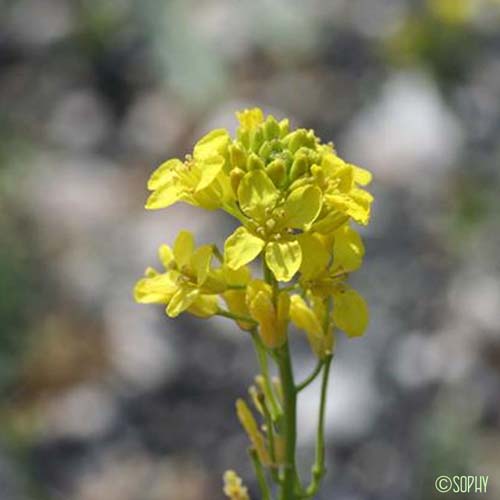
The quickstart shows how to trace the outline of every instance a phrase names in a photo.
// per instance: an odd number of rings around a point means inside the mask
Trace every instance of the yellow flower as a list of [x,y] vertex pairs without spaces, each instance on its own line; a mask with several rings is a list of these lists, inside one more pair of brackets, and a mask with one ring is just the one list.
[[332,237],[314,233],[303,234],[300,239],[303,252],[314,257],[303,261],[300,270],[301,274],[300,283],[302,287],[310,292],[312,296],[322,298],[333,297],[333,323],[350,337],[363,335],[368,323],[369,315],[367,304],[359,294],[345,283],[348,273],[354,271],[360,267],[364,253],[364,246],[358,233],[345,224],[333,233]]
[[[246,288],[251,279],[251,273],[247,266],[243,266],[236,270],[229,268],[225,263],[222,267],[222,272],[223,278],[229,289],[223,292],[222,296],[227,305],[229,312],[239,316],[250,316],[247,306],[246,293]],[[244,330],[251,330],[255,326],[251,323],[239,320],[237,322],[238,326]]]
[[363,297],[357,292],[345,284],[339,284],[334,291],[334,303],[333,316],[334,324],[343,331],[350,337],[357,337],[363,335],[368,325],[369,317],[368,307]]
[[322,144],[312,130],[298,129],[290,131],[288,119],[278,121],[272,116],[265,117],[261,109],[253,108],[236,113],[240,124],[234,140],[225,129],[217,129],[204,136],[195,146],[192,154],[183,162],[175,158],[164,163],[151,176],[147,187],[153,191],[145,207],[152,209],[167,207],[180,200],[207,209],[221,208],[237,218],[242,224],[227,240],[225,246],[225,258],[229,268],[236,269],[250,262],[262,254],[267,266],[278,281],[291,281],[300,267],[304,256],[298,237],[303,233],[316,232],[327,234],[339,228],[350,219],[362,224],[368,224],[372,197],[364,188],[372,179],[368,171],[347,163],[338,157],[331,144]]
[[317,186],[321,188],[324,196],[324,204],[322,212],[311,230],[327,233],[334,230],[351,218],[355,221],[364,225],[368,224],[370,218],[371,206],[373,199],[372,195],[360,187],[368,185],[371,181],[371,174],[366,170],[345,162],[332,151],[325,149],[320,166],[315,165],[311,169]]
[[233,470],[227,470],[224,475],[224,486],[223,491],[226,496],[231,500],[250,500],[247,488],[243,484],[241,479]]
[[247,173],[241,180],[238,190],[239,207],[247,218],[245,226],[240,226],[225,242],[225,258],[229,267],[236,269],[256,258],[262,251],[267,265],[279,281],[290,281],[299,269],[302,259],[302,254],[296,231],[307,229],[317,216],[321,208],[321,191],[313,186],[303,186],[291,191],[286,197],[277,189],[265,170],[255,170]]
[[316,307],[310,308],[303,298],[298,295],[291,296],[290,313],[290,318],[296,327],[305,331],[311,348],[318,358],[322,359],[326,356],[332,354],[334,339],[332,326],[328,318],[326,322],[326,330],[321,322],[325,322],[326,308],[321,306],[322,302],[317,301]]
[[218,310],[217,294],[223,291],[226,286],[211,271],[211,261],[214,248],[210,245],[204,245],[195,250],[193,235],[186,231],[180,231],[172,250],[168,245],[162,245],[159,250],[159,257],[164,267],[166,272],[160,273],[151,268],[147,268],[145,277],[136,284],[134,292],[135,300],[140,303],[157,303],[166,304],[166,313],[171,317],[175,317],[186,310],[195,315],[202,317],[213,316]]
[[273,291],[271,286],[267,283],[261,280],[253,280],[248,284],[246,292],[246,305],[251,317],[256,320],[259,326],[259,334],[264,344],[270,348],[278,348],[286,342],[286,335],[289,313],[289,296],[286,291],[278,294],[276,306],[273,302]]
[[233,197],[228,177],[223,170],[226,163],[230,138],[229,133],[223,129],[216,129],[203,137],[195,146],[192,156],[187,156],[184,162],[178,159],[171,159],[159,166],[149,179],[148,187],[152,192],[146,204],[146,209],[156,209],[168,207],[178,201],[182,201],[207,209],[216,209],[226,204],[230,205]]

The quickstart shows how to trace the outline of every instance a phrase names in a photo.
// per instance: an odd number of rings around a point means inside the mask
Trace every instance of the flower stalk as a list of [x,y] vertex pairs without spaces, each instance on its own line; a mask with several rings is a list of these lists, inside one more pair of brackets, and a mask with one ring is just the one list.
[[283,466],[283,481],[281,485],[280,500],[295,500],[295,486],[298,475],[296,465],[296,454],[297,426],[296,420],[297,408],[297,394],[294,383],[293,371],[288,343],[287,343],[277,351],[278,364],[281,382],[283,389],[284,404],[283,421],[283,429],[285,441],[285,458]]

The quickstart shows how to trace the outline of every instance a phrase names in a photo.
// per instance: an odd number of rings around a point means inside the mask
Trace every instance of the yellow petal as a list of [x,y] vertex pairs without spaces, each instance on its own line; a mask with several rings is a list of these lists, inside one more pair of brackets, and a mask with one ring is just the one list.
[[302,297],[298,295],[294,295],[291,297],[290,312],[290,317],[293,323],[299,328],[312,335],[322,336],[323,332],[321,323],[312,310],[306,303]]
[[188,265],[194,250],[194,237],[190,232],[182,230],[178,235],[175,241],[173,251],[175,261],[180,269],[187,265]]
[[269,211],[274,208],[279,196],[279,191],[264,170],[254,170],[245,174],[240,183],[238,189],[238,198],[241,208],[245,214],[257,220],[263,220],[266,216],[266,209]]
[[186,310],[190,313],[198,317],[205,318],[210,317],[216,314],[219,309],[217,296],[204,294],[203,295],[199,295],[189,308]]
[[174,260],[174,255],[172,250],[169,245],[163,244],[159,247],[158,253],[159,257],[159,258],[166,270],[167,270]]
[[357,222],[364,225],[368,224],[370,216],[370,208],[373,197],[368,193],[360,189],[352,189],[349,194],[341,193],[329,194],[325,195],[325,199],[330,207],[335,209],[353,218]]
[[[246,303],[246,294],[245,290],[228,290],[223,293],[223,298],[226,303],[228,307],[229,311],[235,314],[245,316],[249,316],[249,312]],[[240,321],[238,321],[238,326],[244,330],[250,330],[253,328],[253,324]]]
[[324,234],[328,234],[337,229],[347,221],[349,217],[344,213],[335,209],[333,210],[330,209],[326,214],[319,219],[311,226],[310,230]]
[[224,250],[225,261],[230,268],[237,269],[250,262],[260,254],[265,244],[263,240],[253,235],[245,227],[240,226],[226,239]]
[[199,160],[210,157],[220,155],[224,156],[228,146],[230,139],[228,131],[224,129],[216,129],[203,136],[196,144],[193,153],[194,160]]
[[318,187],[312,186],[304,186],[292,191],[285,202],[284,206],[286,221],[287,225],[292,228],[303,229],[314,221],[320,212],[322,203],[322,192]]
[[372,173],[367,170],[357,166],[353,165],[350,166],[353,168],[354,177],[354,181],[358,184],[364,186],[365,186],[371,183],[372,179]]
[[326,353],[325,350],[325,342],[326,338],[320,321],[314,312],[299,295],[294,295],[291,297],[290,314],[290,318],[297,328],[304,330],[306,332],[309,343],[312,350],[319,358],[323,358]]
[[363,297],[350,287],[342,286],[334,292],[334,309],[333,318],[336,326],[342,330],[350,337],[362,336],[369,322],[369,316],[368,307]]
[[340,269],[346,272],[351,272],[359,268],[362,262],[365,250],[361,238],[357,232],[350,228],[347,223],[335,232],[335,235],[333,249],[334,252],[333,269]]
[[196,191],[200,191],[208,186],[215,180],[217,176],[221,171],[224,164],[224,158],[218,154],[214,156],[197,161],[196,164],[197,168],[201,171],[201,176],[199,181],[196,187]]
[[223,265],[222,270],[224,279],[228,286],[245,286],[249,282],[251,278],[251,274],[249,268],[245,266],[243,266],[237,269],[231,269],[228,265]]
[[263,280],[259,279],[252,279],[248,284],[246,288],[246,292],[247,304],[250,308],[250,302],[254,299],[258,292],[263,292],[270,296],[272,296],[273,291],[272,286]]
[[236,113],[236,116],[240,124],[240,128],[244,131],[253,129],[259,125],[263,122],[263,113],[261,109],[256,107],[257,108],[247,109]]
[[211,260],[213,255],[213,247],[210,245],[203,245],[198,248],[192,255],[190,260],[190,264],[191,270],[195,273],[197,280],[198,287],[199,286],[203,285],[207,278],[209,273],[210,269]]
[[183,195],[183,191],[181,187],[177,184],[166,184],[153,192],[148,198],[145,207],[146,209],[151,210],[157,209],[166,208],[181,200]]
[[180,287],[172,297],[169,302],[166,311],[167,315],[173,318],[177,317],[181,313],[188,309],[194,302],[198,298],[199,290],[194,288],[188,287]]
[[302,261],[302,253],[300,245],[297,240],[290,240],[292,241],[272,242],[267,244],[265,254],[266,264],[273,273],[275,277],[278,281],[290,281],[299,269]]
[[176,277],[177,279],[179,273],[172,272],[154,275],[150,275],[142,279],[137,282],[134,289],[134,297],[137,303],[168,303],[168,302],[177,289]]
[[319,234],[315,233],[304,233],[298,236],[298,240],[301,247],[303,257],[299,271],[300,270],[302,277],[306,280],[311,280],[318,276],[322,272],[326,270],[330,259],[330,254],[323,243]]
[[272,299],[272,295],[268,294],[263,291],[259,291],[249,303],[249,311],[251,315],[259,324],[259,334],[264,344],[270,348],[275,348],[283,344],[281,336],[277,330],[277,326],[276,315]]
[[176,169],[183,169],[183,163],[179,159],[175,158],[167,161],[162,164],[153,172],[148,181],[147,186],[149,190],[155,190],[170,183],[175,175]]
[[351,214],[354,220],[364,225],[367,225],[370,219],[371,211],[371,205],[374,199],[372,195],[368,192],[362,189],[356,189],[351,190],[350,194],[351,198],[357,205],[356,212]]
[[145,273],[144,272],[145,277],[151,278],[159,275],[160,274],[157,270],[150,266],[146,268]]

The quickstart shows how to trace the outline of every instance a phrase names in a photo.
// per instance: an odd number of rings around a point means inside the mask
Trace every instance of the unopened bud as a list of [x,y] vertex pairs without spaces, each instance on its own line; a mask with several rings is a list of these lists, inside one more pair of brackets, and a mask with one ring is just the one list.
[[244,486],[242,480],[233,470],[229,470],[225,472],[223,480],[224,480],[224,486],[223,491],[226,496],[231,500],[250,500],[248,489]]
[[237,415],[251,442],[256,451],[258,456],[262,463],[267,464],[271,463],[269,453],[265,445],[264,437],[259,429],[252,413],[245,401],[241,399],[237,399],[236,405]]
[[262,160],[257,154],[253,153],[251,153],[248,158],[247,164],[247,168],[249,171],[263,169],[265,168],[264,162]]
[[290,170],[290,179],[292,182],[302,176],[307,172],[308,168],[308,161],[305,156],[299,155],[294,161]]
[[260,148],[265,140],[263,131],[261,127],[258,127],[251,132],[250,145],[251,150],[255,152],[257,152]]
[[265,141],[261,146],[258,151],[258,155],[262,158],[267,160],[271,155],[273,149],[272,145],[270,141]]
[[244,170],[246,167],[246,154],[243,148],[239,144],[235,143],[230,146],[229,150],[231,166],[233,167],[237,167]]
[[245,172],[241,169],[237,167],[232,170],[230,174],[230,181],[232,189],[235,195],[237,196],[238,188],[240,184],[241,180],[245,174]]
[[262,415],[264,415],[264,412],[261,401],[263,395],[262,391],[259,391],[256,386],[252,385],[253,386],[250,386],[248,391],[254,405],[258,412]]
[[313,176],[318,183],[319,185],[323,185],[325,182],[325,175],[324,171],[321,167],[317,165],[313,165],[311,168],[311,172]]
[[289,132],[289,121],[288,119],[284,119],[279,122],[280,136],[280,138],[284,138]]
[[269,115],[265,122],[264,127],[265,135],[266,139],[270,140],[279,137],[280,133],[280,127],[276,119],[271,115]]
[[290,152],[294,153],[300,148],[308,144],[307,131],[304,129],[299,129],[289,134],[285,137],[284,141],[287,145]]
[[269,163],[266,167],[266,172],[276,186],[278,187],[284,184],[286,181],[287,174],[285,162],[281,159],[277,159]]

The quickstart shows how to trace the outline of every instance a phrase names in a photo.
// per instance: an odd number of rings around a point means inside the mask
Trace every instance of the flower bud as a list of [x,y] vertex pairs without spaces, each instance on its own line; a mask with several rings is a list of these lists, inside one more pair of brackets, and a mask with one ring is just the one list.
[[231,171],[230,176],[230,181],[232,189],[235,195],[237,196],[238,188],[241,180],[244,176],[245,175],[245,171],[239,168],[235,168]]
[[288,119],[284,119],[279,122],[280,136],[280,138],[284,138],[289,132],[289,121]]
[[306,157],[300,154],[294,161],[290,170],[290,179],[292,182],[302,176],[307,172],[308,168],[308,161]]
[[212,316],[216,314],[219,308],[217,298],[215,295],[200,295],[196,301],[188,308],[188,312],[198,317],[203,318],[207,318]]
[[287,173],[285,162],[281,159],[277,159],[269,163],[266,167],[266,172],[273,182],[275,186],[279,187],[283,185],[286,181]]
[[289,134],[284,138],[284,142],[288,145],[288,149],[293,153],[297,151],[300,147],[314,148],[316,144],[316,139],[312,131],[307,131],[304,129],[299,129]]
[[278,377],[273,377],[272,380],[272,385],[277,396],[279,401],[283,404],[284,399],[283,390],[282,386],[281,381]]
[[223,479],[224,484],[223,493],[231,500],[250,500],[248,489],[244,486],[240,477],[232,470],[229,470],[225,472]]
[[237,399],[236,405],[237,415],[251,442],[256,451],[259,458],[263,464],[270,464],[271,462],[268,450],[265,446],[265,442],[263,434],[260,431],[252,413],[245,401],[241,399]]
[[262,404],[262,399],[264,396],[262,391],[258,389],[255,385],[253,385],[249,387],[248,391],[254,405],[257,411],[262,415],[264,415],[264,410]]
[[271,155],[271,154],[273,150],[272,143],[269,141],[265,141],[260,148],[258,152],[259,157],[263,158],[267,161]]
[[276,348],[282,344],[277,327],[276,315],[271,295],[266,293],[263,291],[259,291],[250,303],[249,309],[252,317],[259,323],[259,333],[263,342],[267,347]]
[[290,316],[295,325],[306,332],[309,343],[314,353],[321,359],[327,354],[325,347],[325,335],[321,323],[316,314],[306,303],[303,298],[298,295],[294,295],[291,299]]
[[[247,316],[248,314],[248,310],[246,304],[246,294],[244,290],[228,290],[223,293],[223,298],[227,305],[230,312],[238,315]],[[244,321],[236,321],[239,327],[244,330],[251,330],[253,326],[252,324]]]
[[264,142],[264,140],[265,140],[263,131],[261,127],[259,127],[251,131],[250,140],[250,148],[252,151],[257,152],[260,148]]
[[229,147],[230,163],[233,168],[237,167],[244,170],[246,167],[246,153],[242,147],[237,142]]
[[248,158],[247,165],[248,172],[249,171],[264,169],[265,167],[264,163],[262,160],[257,154],[253,153],[251,153]]
[[267,140],[270,140],[279,137],[280,133],[280,127],[276,119],[271,115],[269,115],[265,122],[264,126],[265,136]]
[[324,171],[321,167],[317,165],[313,165],[311,168],[311,172],[317,183],[322,187],[325,183],[325,175]]
[[283,140],[283,141],[290,151],[290,152],[295,153],[298,149],[304,145],[306,138],[306,131],[303,129],[299,129],[295,131],[288,134]]

